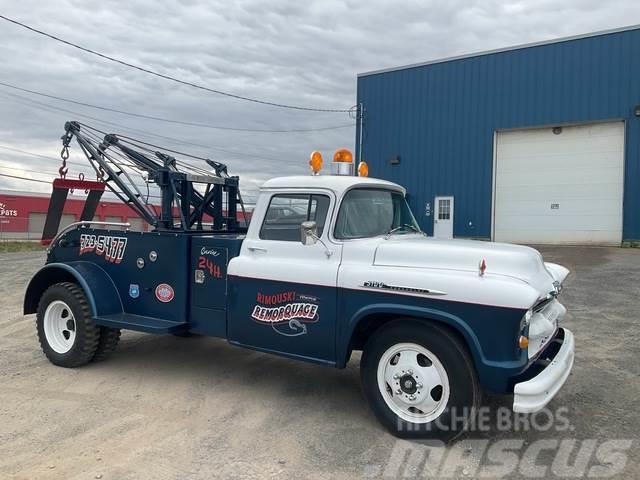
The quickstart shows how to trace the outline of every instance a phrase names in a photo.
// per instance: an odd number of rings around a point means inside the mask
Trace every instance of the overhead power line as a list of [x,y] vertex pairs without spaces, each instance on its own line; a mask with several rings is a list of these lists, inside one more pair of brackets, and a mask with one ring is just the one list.
[[[17,95],[6,93],[3,95],[9,95],[14,98],[13,100],[25,105],[36,108],[31,103],[37,104],[44,110],[52,113],[57,114],[56,110],[91,119],[97,122],[117,127],[126,131],[124,132],[135,132],[144,136],[150,136],[164,139],[174,143],[192,146],[208,150],[216,150],[228,152],[232,156],[248,158],[278,160],[272,157],[260,157],[256,155],[249,155],[238,152],[228,150],[224,150],[218,147],[179,140],[174,138],[135,129],[117,124],[79,113],[53,106]],[[59,161],[59,159],[15,148],[0,144],[0,149],[12,151],[26,155],[50,160]],[[246,192],[242,195],[250,203],[256,200],[256,195],[251,195]],[[150,143],[138,141],[138,143],[142,143],[149,146],[156,146]],[[203,158],[192,155],[186,155],[200,159]],[[95,130],[104,134],[105,131]],[[26,173],[30,170],[22,170]],[[52,175],[56,176],[58,175],[51,172]],[[0,166],[0,168],[10,168],[4,167]],[[44,171],[41,173],[50,173]]]
[[48,156],[35,153],[3,145],[0,145],[0,149],[2,149],[19,153],[36,157],[38,157],[49,160],[58,160],[53,157]]
[[52,175],[56,176],[59,174],[56,172],[44,170],[40,171],[36,170],[32,170],[18,167],[6,166],[0,163],[0,170],[12,170],[21,172],[26,173],[31,173],[41,175]]
[[96,56],[137,70],[157,77],[194,88],[227,97],[254,103],[281,108],[313,112],[342,113],[349,113],[353,111],[353,108],[343,109],[330,109],[300,106],[267,101],[235,94],[212,88],[181,79],[165,74],[157,72],[148,68],[133,64],[79,45],[54,35],[35,28],[6,16],[0,14],[0,18],[30,31]]
[[88,103],[45,93],[21,87],[0,81],[0,85],[9,88],[27,93],[78,105],[95,109],[112,112],[124,115],[168,123],[183,125],[187,126],[230,131],[257,133],[296,133],[315,132],[333,130],[345,128],[354,127],[353,123],[332,126],[302,129],[263,129],[241,128],[231,127],[195,122],[184,121],[126,111]]
[[42,183],[47,183],[45,184],[51,185],[51,181],[40,180],[36,179],[19,176],[4,174],[0,173],[0,177],[5,177],[9,178],[22,180],[27,181]]
[[[8,174],[0,172],[0,177],[5,177],[27,181],[42,183],[45,183],[51,185],[54,180],[60,178],[58,174],[53,172],[38,172],[31,170],[1,166],[0,165],[0,169],[7,169],[16,170],[20,171],[24,173],[34,173],[48,177],[47,180],[28,177],[23,176],[19,175]],[[160,198],[160,195],[149,194],[148,197],[151,198]],[[68,179],[72,177],[67,176]]]
[[99,123],[111,126],[145,136],[149,136],[163,139],[173,143],[197,147],[203,149],[224,153],[232,157],[265,160],[271,160],[278,161],[278,158],[262,155],[255,155],[251,153],[245,153],[227,149],[218,146],[206,145],[187,141],[122,125],[84,114],[45,103],[18,95],[6,92],[0,92],[6,95],[14,98],[12,101],[35,108],[33,104],[38,105],[40,109],[55,113],[60,112],[64,112],[76,116],[90,119]]
[[[55,172],[46,170],[32,170],[18,167],[8,166],[4,164],[7,162],[0,160],[0,169],[11,170],[19,171],[25,173],[31,173],[39,175],[52,175],[55,177],[59,176],[59,172]],[[6,146],[7,145],[0,145],[0,149],[6,150],[18,153],[22,155],[45,159],[48,160],[59,161],[61,160],[51,157],[24,150]],[[71,163],[68,159],[67,163]]]
[[[6,177],[14,179],[39,183],[44,183],[50,185],[52,184],[53,179],[46,181],[47,180],[42,180],[31,178],[20,176],[4,174],[0,173],[0,177]],[[155,195],[151,194],[147,196],[149,197],[147,198],[161,198],[159,195]],[[9,190],[9,191],[13,191],[20,192],[20,191],[13,190]],[[0,191],[6,190],[4,189],[0,189]]]

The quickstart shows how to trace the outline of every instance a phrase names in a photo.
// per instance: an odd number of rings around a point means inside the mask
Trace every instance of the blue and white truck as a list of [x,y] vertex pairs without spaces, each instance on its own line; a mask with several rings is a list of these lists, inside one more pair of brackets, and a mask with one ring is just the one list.
[[[147,214],[153,231],[137,233],[106,222],[81,221],[62,230],[50,243],[46,264],[32,279],[25,294],[24,314],[36,314],[39,340],[46,357],[55,365],[74,368],[104,358],[116,348],[121,328],[157,334],[196,334],[225,338],[233,345],[343,369],[355,351],[361,351],[360,369],[364,393],[376,418],[398,437],[451,439],[463,430],[480,405],[482,390],[513,395],[514,412],[535,412],[545,407],[565,383],[574,362],[574,336],[559,324],[567,311],[557,299],[569,271],[561,266],[545,262],[538,251],[524,246],[465,240],[439,240],[427,237],[419,227],[405,199],[405,190],[397,184],[364,176],[320,174],[318,154],[311,161],[314,174],[271,179],[263,185],[248,227],[241,226],[235,211],[240,200],[237,178],[228,176],[224,167],[212,161],[213,171],[183,170],[187,162],[110,134],[100,143],[85,132],[90,127],[68,122],[65,145],[75,136],[106,185],[141,214]],[[161,212],[148,206],[125,181],[123,163],[113,151],[118,152],[160,189],[162,200]],[[341,149],[336,155],[339,173],[351,173],[351,153]]]

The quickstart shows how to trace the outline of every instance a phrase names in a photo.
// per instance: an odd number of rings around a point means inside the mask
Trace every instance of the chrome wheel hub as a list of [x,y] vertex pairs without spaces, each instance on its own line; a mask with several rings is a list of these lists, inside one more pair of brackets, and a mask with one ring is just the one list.
[[402,391],[406,394],[412,395],[416,393],[418,384],[416,380],[413,376],[407,374],[400,378],[400,387]]
[[72,348],[75,341],[76,333],[76,328],[75,319],[69,306],[61,300],[57,300],[50,303],[45,311],[43,323],[45,337],[50,347],[57,353],[62,354],[66,353]]
[[388,406],[397,416],[406,421],[414,423],[427,423],[436,419],[445,409],[449,398],[450,390],[447,373],[439,359],[432,352],[420,345],[412,343],[402,343],[390,347],[382,356],[379,363],[377,372],[378,388]]

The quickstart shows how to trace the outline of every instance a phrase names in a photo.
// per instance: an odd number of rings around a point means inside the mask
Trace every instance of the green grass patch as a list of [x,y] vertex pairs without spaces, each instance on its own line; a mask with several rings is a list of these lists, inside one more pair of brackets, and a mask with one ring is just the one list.
[[47,247],[42,245],[38,242],[26,241],[0,241],[0,253],[14,252],[35,251],[44,251]]

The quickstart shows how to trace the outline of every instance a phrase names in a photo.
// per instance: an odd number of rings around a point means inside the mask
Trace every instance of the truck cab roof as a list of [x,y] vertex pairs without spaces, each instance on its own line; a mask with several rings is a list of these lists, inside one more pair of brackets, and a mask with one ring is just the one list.
[[262,185],[261,190],[288,189],[302,189],[319,188],[331,190],[339,197],[346,191],[354,187],[367,187],[391,189],[405,193],[405,189],[401,186],[392,182],[374,178],[340,175],[306,175],[304,176],[293,176],[279,177],[268,180]]

